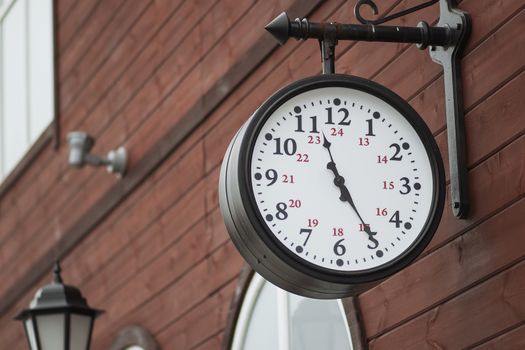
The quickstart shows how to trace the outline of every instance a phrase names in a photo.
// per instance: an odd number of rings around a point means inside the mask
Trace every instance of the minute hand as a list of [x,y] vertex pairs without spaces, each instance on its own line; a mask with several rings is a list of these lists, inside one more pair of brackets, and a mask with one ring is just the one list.
[[[371,249],[374,249],[378,247],[379,243],[373,236],[377,234],[377,232],[372,232],[369,225],[364,222],[357,209],[347,188],[344,184],[344,177],[343,179],[343,185],[338,185],[334,178],[334,182],[341,192],[340,200],[348,202],[353,209],[357,215],[362,224],[364,230],[368,235],[369,239],[371,243],[367,246]],[[327,166],[329,168],[330,164],[335,164],[331,161]],[[331,171],[337,172],[337,169]],[[336,177],[337,180],[337,174]]]
[[373,236],[377,233],[371,231],[370,227],[364,221],[358,211],[354,203],[350,193],[348,189],[345,184],[345,179],[340,175],[338,171],[331,152],[331,143],[328,141],[323,132],[323,145],[328,151],[331,161],[327,164],[327,168],[333,172],[335,176],[334,180],[334,184],[340,189],[341,193],[340,200],[348,202],[354,211],[357,215],[360,221],[363,226],[363,230],[368,234],[369,238],[373,245],[367,247],[374,249],[378,247],[378,242]]

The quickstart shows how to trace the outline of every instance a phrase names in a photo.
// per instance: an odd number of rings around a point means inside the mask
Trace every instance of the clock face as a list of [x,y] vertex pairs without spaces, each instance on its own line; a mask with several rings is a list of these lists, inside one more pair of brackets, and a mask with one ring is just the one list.
[[283,289],[309,297],[324,298],[342,297],[359,293],[362,284],[383,278],[401,269],[417,257],[429,242],[438,226],[444,202],[444,178],[442,160],[432,135],[418,114],[399,96],[379,85],[364,79],[339,75],[326,75],[300,80],[282,89],[269,98],[241,128],[230,145],[223,162],[219,190],[221,209],[230,236],[243,256],[258,273]]
[[319,267],[341,271],[358,271],[372,269],[390,262],[408,249],[418,238],[425,226],[432,207],[434,191],[434,181],[429,156],[417,132],[401,113],[380,98],[359,90],[341,87],[322,87],[295,95],[270,114],[262,126],[255,140],[250,165],[251,187],[256,206],[271,234],[292,254]]

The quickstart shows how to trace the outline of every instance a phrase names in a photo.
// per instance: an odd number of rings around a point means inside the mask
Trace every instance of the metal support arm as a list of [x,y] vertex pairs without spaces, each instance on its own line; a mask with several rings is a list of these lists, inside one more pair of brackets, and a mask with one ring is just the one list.
[[454,215],[459,218],[465,218],[468,212],[469,207],[467,175],[466,142],[465,135],[461,64],[461,58],[468,39],[470,35],[471,25],[470,17],[465,13],[452,7],[450,0],[440,0],[440,19],[437,25],[454,29],[454,45],[443,47],[436,46],[430,47],[430,55],[433,61],[442,65],[445,90],[445,104],[447,124],[448,150],[450,174],[451,202]]
[[340,40],[368,41],[373,42],[394,42],[418,44],[427,46],[429,45],[446,46],[450,44],[453,36],[449,27],[414,27],[390,26],[378,26],[371,24],[361,24],[321,23],[311,22],[307,19],[297,19],[290,21],[286,13],[283,12],[265,27],[282,45],[291,37],[297,39],[314,39],[323,40],[327,31],[335,32],[335,39]]
[[[360,21],[367,24],[315,23],[305,19],[290,20],[284,11],[266,26],[266,30],[272,34],[282,45],[291,37],[304,40],[309,39],[316,39],[320,41],[323,69],[323,74],[333,74],[335,70],[335,47],[338,40],[346,40],[380,42],[412,43],[423,49],[430,46],[430,54],[433,60],[443,66],[448,142],[452,209],[456,217],[465,218],[469,208],[467,177],[466,149],[462,90],[461,83],[461,66],[460,62],[462,53],[470,34],[471,24],[469,15],[457,9],[455,0],[432,0],[396,14],[375,21],[365,20],[359,13],[359,7],[369,4],[377,14],[377,7],[372,0],[361,0],[357,3],[355,11]],[[440,7],[440,20],[437,26],[430,26],[425,22],[420,22],[417,27],[388,26],[379,26],[371,23],[383,23],[389,20],[418,10],[431,5],[439,1]]]

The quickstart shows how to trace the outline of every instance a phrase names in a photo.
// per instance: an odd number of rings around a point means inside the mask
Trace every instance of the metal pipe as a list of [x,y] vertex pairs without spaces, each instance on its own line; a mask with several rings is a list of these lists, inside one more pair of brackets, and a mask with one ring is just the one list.
[[326,31],[335,31],[337,40],[349,40],[379,42],[392,42],[411,43],[429,46],[447,46],[451,41],[451,32],[450,28],[440,27],[428,27],[427,31],[423,26],[417,27],[387,26],[364,25],[332,23],[322,23],[310,22],[306,19],[298,20],[289,22],[289,36],[298,39],[302,39],[315,38],[321,40],[323,39]]
[[359,24],[323,23],[311,22],[306,18],[290,21],[286,13],[284,12],[266,26],[267,30],[278,39],[282,45],[291,37],[298,39],[307,39],[312,38],[320,40],[324,40],[328,32],[335,32],[335,40],[346,40],[380,42],[394,42],[418,44],[423,48],[429,46],[441,46],[446,47],[452,43],[455,33],[451,28],[445,27],[433,27],[422,21],[417,27],[392,26],[378,26],[370,24],[363,25]]

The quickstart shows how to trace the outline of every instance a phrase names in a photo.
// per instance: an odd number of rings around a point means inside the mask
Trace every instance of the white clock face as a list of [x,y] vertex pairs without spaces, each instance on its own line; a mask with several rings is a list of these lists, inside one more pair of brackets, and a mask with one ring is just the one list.
[[404,253],[418,238],[426,224],[432,208],[434,189],[431,163],[423,143],[410,123],[394,108],[379,98],[358,90],[340,87],[325,87],[307,91],[293,97],[283,104],[266,120],[255,141],[250,166],[250,173],[254,199],[262,218],[275,238],[292,254],[322,268],[348,272],[372,269],[388,263]]

